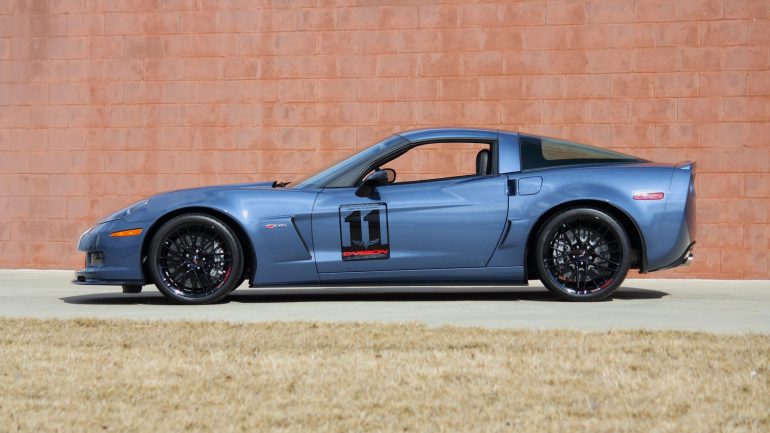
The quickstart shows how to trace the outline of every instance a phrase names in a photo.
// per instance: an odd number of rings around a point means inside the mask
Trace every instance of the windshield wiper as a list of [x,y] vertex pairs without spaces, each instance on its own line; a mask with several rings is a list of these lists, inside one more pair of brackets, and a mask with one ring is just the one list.
[[283,188],[289,185],[292,182],[280,182],[276,180],[276,181],[273,182],[272,187],[273,188]]

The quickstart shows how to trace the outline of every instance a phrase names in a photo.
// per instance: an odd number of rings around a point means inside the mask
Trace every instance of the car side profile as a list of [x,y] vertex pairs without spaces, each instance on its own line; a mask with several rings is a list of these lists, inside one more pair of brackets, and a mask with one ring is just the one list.
[[675,267],[689,261],[695,241],[695,163],[661,164],[603,149],[555,139],[503,131],[478,129],[438,128],[402,132],[389,137],[317,173],[291,183],[270,182],[204,187],[157,194],[108,216],[81,236],[78,247],[86,256],[85,268],[76,272],[75,284],[123,285],[123,292],[139,292],[145,284],[154,284],[167,297],[182,304],[216,303],[247,279],[250,287],[363,284],[395,284],[522,285],[538,277],[550,291],[570,301],[600,300],[612,295],[632,268],[644,273]]

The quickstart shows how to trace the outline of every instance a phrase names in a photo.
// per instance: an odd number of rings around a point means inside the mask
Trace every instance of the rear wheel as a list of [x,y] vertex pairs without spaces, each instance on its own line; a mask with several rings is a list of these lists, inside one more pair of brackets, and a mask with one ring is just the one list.
[[243,255],[240,243],[231,229],[218,219],[204,214],[186,214],[174,218],[163,224],[152,239],[149,254],[150,268],[157,287],[164,295],[176,302],[187,304],[206,304],[220,300],[240,284],[243,270]]
[[573,208],[560,213],[549,219],[539,232],[535,254],[536,264],[543,284],[552,292],[568,300],[583,301],[600,300],[612,295],[625,279],[630,266],[630,242],[623,228],[613,217],[602,211],[591,208]]

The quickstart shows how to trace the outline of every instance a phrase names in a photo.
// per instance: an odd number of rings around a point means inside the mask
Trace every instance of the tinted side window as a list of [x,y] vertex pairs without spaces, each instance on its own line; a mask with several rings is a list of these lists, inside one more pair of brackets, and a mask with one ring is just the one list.
[[555,139],[520,136],[522,166],[523,170],[567,165],[618,162],[635,162],[643,160],[620,153],[585,145]]

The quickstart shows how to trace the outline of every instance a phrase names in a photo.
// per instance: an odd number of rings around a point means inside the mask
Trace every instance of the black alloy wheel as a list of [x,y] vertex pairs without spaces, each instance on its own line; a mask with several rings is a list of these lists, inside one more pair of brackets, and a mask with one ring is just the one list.
[[166,296],[176,302],[187,304],[203,304],[215,302],[221,299],[237,287],[242,280],[243,266],[243,253],[237,237],[229,227],[218,219],[205,214],[186,214],[174,218],[163,224],[152,239],[149,252],[149,263],[156,286]]
[[591,208],[572,208],[555,215],[543,226],[538,235],[535,259],[541,280],[549,290],[568,300],[587,301],[604,299],[612,294],[621,285],[627,274],[630,266],[630,242],[624,229],[612,216],[600,210]]

